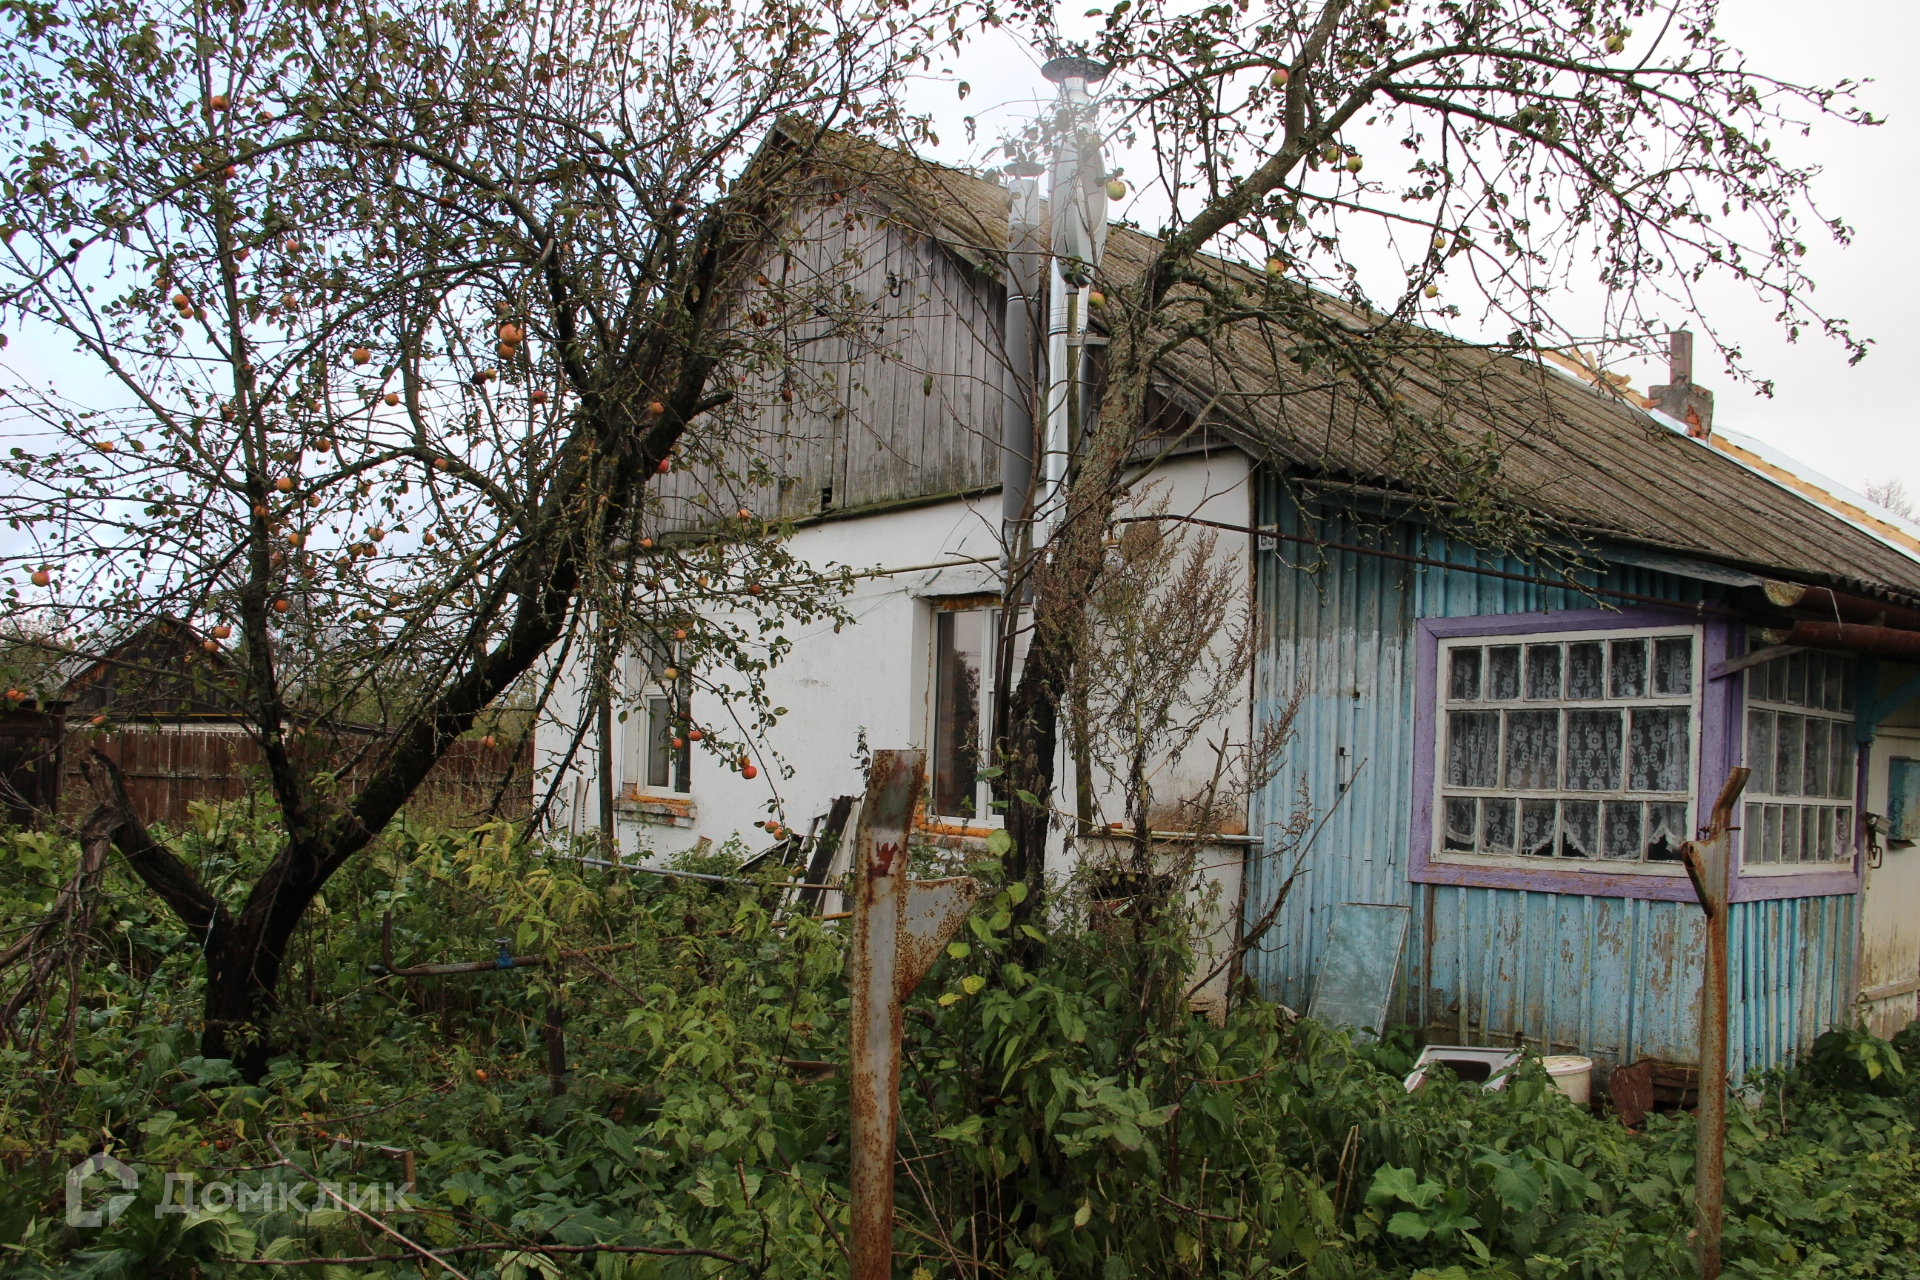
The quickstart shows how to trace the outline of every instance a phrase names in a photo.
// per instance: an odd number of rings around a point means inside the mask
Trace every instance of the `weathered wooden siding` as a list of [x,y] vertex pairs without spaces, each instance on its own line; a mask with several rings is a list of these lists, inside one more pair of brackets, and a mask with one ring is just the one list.
[[[1410,883],[1408,876],[1414,755],[1416,621],[1422,618],[1593,608],[1592,600],[1561,590],[1338,552],[1281,542],[1257,556],[1257,592],[1269,631],[1256,674],[1256,715],[1285,701],[1297,684],[1305,691],[1285,767],[1255,800],[1255,833],[1286,819],[1302,793],[1323,813],[1349,778],[1353,788],[1323,830],[1272,931],[1249,958],[1249,971],[1268,996],[1304,1010],[1334,906],[1342,902],[1394,903],[1412,907],[1412,924],[1398,970],[1392,1020],[1420,1025],[1435,1042],[1512,1043],[1519,1036],[1542,1048],[1589,1053],[1606,1065],[1650,1055],[1679,1062],[1696,1058],[1697,1000],[1705,930],[1693,903]],[[1733,914],[1733,1065],[1736,1073],[1779,1063],[1847,1011],[1857,899],[1842,895],[1738,904]],[[1323,512],[1310,524],[1271,476],[1262,482],[1261,522],[1335,541],[1523,573],[1537,572],[1521,562],[1490,562],[1441,535],[1405,521],[1380,529]],[[1637,569],[1615,569],[1600,586],[1685,602],[1699,595],[1692,581]],[[1285,871],[1268,855],[1251,868],[1245,918],[1258,921],[1270,908]]]
[[[1544,1052],[1579,1052],[1611,1065],[1651,1056],[1680,1063],[1697,1060],[1697,1005],[1706,935],[1699,909],[1687,903],[1436,885],[1410,885],[1414,921],[1403,966],[1398,1016],[1437,1039],[1464,1044],[1512,1043],[1518,1035]],[[1734,1076],[1780,1063],[1847,1015],[1856,898],[1851,895],[1736,903],[1731,918],[1730,1069]]]
[[[661,497],[655,528],[689,528],[744,506],[760,517],[799,518],[837,510],[981,488],[999,482],[1002,285],[928,237],[888,222],[854,198],[797,211],[789,228],[789,251],[770,255],[761,270],[798,297],[819,299],[819,307],[776,334],[787,368],[771,367],[735,387],[744,412],[728,421],[724,459],[716,465],[693,464],[652,486]],[[756,462],[772,473],[772,484],[758,485],[748,479]],[[750,316],[756,304],[751,295],[740,306]]]

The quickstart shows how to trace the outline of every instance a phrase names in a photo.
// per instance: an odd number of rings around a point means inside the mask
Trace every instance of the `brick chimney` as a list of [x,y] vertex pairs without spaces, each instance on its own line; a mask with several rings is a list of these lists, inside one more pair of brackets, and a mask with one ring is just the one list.
[[1713,393],[1694,384],[1692,378],[1693,334],[1683,329],[1669,333],[1669,384],[1649,387],[1649,396],[1656,407],[1685,424],[1689,437],[1705,439],[1711,435]]

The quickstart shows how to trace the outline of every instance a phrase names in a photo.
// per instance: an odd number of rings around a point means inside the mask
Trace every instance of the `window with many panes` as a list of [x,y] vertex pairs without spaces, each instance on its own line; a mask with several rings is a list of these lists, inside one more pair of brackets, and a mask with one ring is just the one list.
[[1695,744],[1698,740],[1699,634],[1691,628],[1442,640],[1440,644],[1436,760],[1436,856],[1466,860],[1514,857],[1588,860],[1620,866],[1679,861],[1679,845],[1691,835]]
[[1743,822],[1744,866],[1783,867],[1838,863],[1852,858],[1857,754],[1854,738],[1854,674],[1852,661],[1841,656],[1805,651],[1778,657],[1747,669],[1745,676],[1746,733],[1745,762],[1750,771]]

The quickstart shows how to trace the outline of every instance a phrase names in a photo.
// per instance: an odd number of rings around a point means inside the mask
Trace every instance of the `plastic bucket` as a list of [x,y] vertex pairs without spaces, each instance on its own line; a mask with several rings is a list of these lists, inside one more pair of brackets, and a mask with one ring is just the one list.
[[1542,1064],[1558,1088],[1574,1103],[1582,1107],[1590,1107],[1591,1091],[1592,1060],[1584,1055],[1548,1055],[1541,1059]]

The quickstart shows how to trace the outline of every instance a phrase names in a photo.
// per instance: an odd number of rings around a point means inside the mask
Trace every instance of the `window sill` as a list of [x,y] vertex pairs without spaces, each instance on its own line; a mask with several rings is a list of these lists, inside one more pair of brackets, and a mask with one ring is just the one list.
[[630,794],[615,800],[615,813],[645,824],[681,828],[691,828],[697,816],[697,805],[686,795],[664,795]]
[[1845,858],[1824,862],[1788,864],[1772,863],[1740,864],[1739,873],[1742,877],[1761,879],[1783,878],[1831,874],[1837,872],[1852,873],[1856,856],[1849,854]]
[[1597,897],[1612,897],[1693,902],[1696,894],[1680,863],[1582,864],[1565,859],[1479,858],[1465,859],[1415,853],[1408,875],[1412,882],[1466,887],[1522,890]]
[[[1692,903],[1698,900],[1681,863],[1569,866],[1561,859],[1468,860],[1415,853],[1407,877],[1415,883]],[[1859,891],[1858,857],[1845,862],[1768,869],[1737,867],[1730,893],[1733,902],[1850,895]]]
[[1442,853],[1429,856],[1429,864],[1471,868],[1493,868],[1586,875],[1621,875],[1686,878],[1685,866],[1679,861],[1644,861],[1480,855],[1476,854]]
[[994,831],[1002,829],[1002,824],[995,822],[971,822],[962,818],[922,817],[916,822],[916,830],[930,835],[985,839]]

